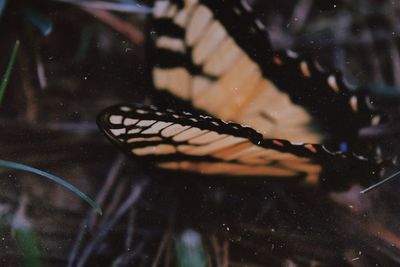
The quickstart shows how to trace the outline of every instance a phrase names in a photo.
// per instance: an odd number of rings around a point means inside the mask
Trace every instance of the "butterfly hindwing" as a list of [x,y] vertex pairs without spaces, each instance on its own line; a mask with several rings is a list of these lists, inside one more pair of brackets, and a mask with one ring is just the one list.
[[98,122],[99,126],[111,140],[129,154],[154,164],[161,169],[192,172],[207,175],[240,176],[247,177],[267,177],[286,180],[295,180],[302,179],[308,183],[317,183],[320,177],[328,178],[338,176],[345,177],[349,180],[357,179],[365,175],[371,176],[377,164],[353,155],[338,152],[334,153],[319,145],[303,144],[293,144],[287,141],[275,139],[264,139],[262,135],[250,128],[234,123],[230,123],[207,116],[182,113],[170,110],[161,110],[151,107],[122,105],[108,108],[99,115]]
[[155,62],[153,70],[153,81],[156,89],[165,90],[182,99],[191,102],[193,106],[219,118],[249,125],[268,138],[277,138],[297,142],[320,143],[331,138],[337,140],[351,142],[355,137],[359,128],[370,124],[374,114],[370,109],[363,94],[352,92],[344,83],[340,73],[325,72],[316,62],[300,57],[292,51],[278,54],[272,50],[265,28],[260,21],[256,19],[246,1],[233,0],[229,1],[209,0],[157,0],[154,7],[152,34],[155,49],[152,57]]

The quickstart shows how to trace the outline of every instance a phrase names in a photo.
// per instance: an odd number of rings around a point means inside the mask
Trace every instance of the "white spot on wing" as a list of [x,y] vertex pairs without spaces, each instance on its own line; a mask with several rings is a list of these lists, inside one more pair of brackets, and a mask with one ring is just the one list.
[[356,112],[358,111],[358,100],[356,96],[352,96],[350,99],[350,105],[353,111]]
[[159,145],[146,147],[142,148],[138,148],[132,149],[132,153],[140,156],[149,155],[164,155],[169,154],[176,153],[176,150],[174,146],[166,144],[161,144]]
[[371,121],[371,125],[376,126],[379,124],[381,119],[379,115],[375,115],[372,119]]
[[300,68],[302,73],[305,77],[311,77],[311,75],[308,65],[306,61],[302,61],[300,64]]
[[332,90],[338,93],[339,92],[339,88],[336,81],[336,77],[334,75],[330,75],[327,80],[328,84]]
[[140,114],[147,114],[148,112],[148,111],[140,109],[137,109],[136,112]]
[[153,16],[156,18],[161,18],[165,16],[167,11],[170,4],[169,1],[156,1],[153,10]]
[[109,118],[109,122],[113,124],[121,124],[122,122],[123,117],[119,115],[111,115]]
[[180,124],[174,124],[168,127],[163,130],[162,129],[161,135],[164,137],[170,137],[175,135],[189,128],[191,126],[184,126]]
[[177,13],[177,9],[178,10],[176,5],[172,5],[168,10],[166,14],[166,17],[170,18],[174,17]]
[[257,20],[256,18],[255,23],[260,30],[265,30],[266,28],[264,24],[258,19]]
[[170,50],[176,52],[185,53],[185,46],[183,42],[183,40],[166,36],[160,36],[156,41],[156,45],[158,48],[162,48]]
[[130,126],[135,124],[140,120],[136,119],[126,118],[124,121],[124,125],[126,126]]
[[209,131],[205,130],[203,130],[196,127],[193,127],[189,129],[174,136],[173,139],[173,140],[178,142],[185,141],[192,138],[196,137],[205,133]]
[[146,142],[153,141],[161,141],[163,140],[159,137],[134,137],[136,138],[131,138],[127,140],[127,143]]
[[169,122],[164,122],[160,121],[154,124],[148,129],[142,132],[142,134],[156,134],[160,132],[165,128],[171,125],[173,123]]
[[287,51],[286,49],[286,53],[289,58],[291,58],[295,59],[299,57],[298,53],[297,53],[293,51],[288,49]]
[[203,63],[213,51],[215,51],[226,36],[227,35],[226,31],[220,22],[214,20],[207,29],[204,35],[200,39],[195,46],[192,54],[194,63],[199,65]]
[[183,27],[186,25],[189,18],[193,10],[197,4],[197,0],[186,0],[184,8],[180,10],[174,18],[174,22],[178,25],[182,27]]
[[118,136],[125,133],[125,128],[120,128],[122,129],[110,129],[110,131],[111,131],[113,135]]
[[241,0],[241,3],[243,7],[244,7],[246,11],[250,12],[252,9],[250,5],[248,4],[246,0]]
[[175,68],[167,69],[153,68],[153,78],[155,86],[160,89],[167,89],[172,93],[184,99],[188,99],[190,95],[190,79],[191,77],[189,73],[185,68],[181,67],[177,67]]
[[206,28],[206,27],[212,19],[213,15],[212,13],[206,6],[202,5],[198,5],[194,11],[188,24],[185,38],[186,42],[189,46],[193,46],[197,41],[203,34]]
[[139,122],[138,121],[137,126],[142,127],[146,127],[151,125],[157,121],[154,120],[143,120]]

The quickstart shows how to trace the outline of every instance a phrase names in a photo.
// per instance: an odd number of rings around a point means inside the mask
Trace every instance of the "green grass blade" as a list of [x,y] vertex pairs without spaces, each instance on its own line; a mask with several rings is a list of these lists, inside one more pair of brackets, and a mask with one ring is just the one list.
[[21,265],[24,267],[41,267],[43,266],[39,249],[39,244],[35,233],[30,223],[22,216],[17,216],[17,222],[14,222],[12,226],[12,234],[17,244],[19,250],[21,254]]
[[22,255],[23,266],[26,267],[39,267],[43,266],[40,259],[40,254],[38,248],[38,244],[35,233],[30,229],[14,229],[14,237],[16,241],[20,251]]
[[0,84],[0,104],[1,104],[9,79],[12,70],[14,65],[17,53],[18,50],[20,45],[20,41],[18,39],[15,44],[12,52],[11,57],[7,66],[6,71],[4,75]]
[[190,229],[183,232],[180,236],[175,239],[175,243],[177,264],[178,267],[206,267],[207,265],[206,255],[205,253],[204,246],[199,233]]
[[0,167],[19,170],[39,175],[49,179],[55,182],[71,191],[77,195],[85,201],[93,208],[95,209],[97,213],[101,215],[102,213],[101,209],[99,208],[95,202],[82,192],[81,191],[71,184],[56,176],[40,170],[23,164],[8,161],[0,160]]
[[363,194],[367,193],[376,188],[390,181],[399,176],[400,176],[400,171],[398,171],[390,176],[371,186],[361,191],[360,193]]

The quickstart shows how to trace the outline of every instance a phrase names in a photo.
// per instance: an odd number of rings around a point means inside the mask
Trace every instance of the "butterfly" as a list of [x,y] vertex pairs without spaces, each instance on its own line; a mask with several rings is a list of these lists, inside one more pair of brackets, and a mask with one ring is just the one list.
[[[103,111],[98,118],[98,126],[112,141],[129,154],[165,170],[193,172],[211,176],[215,175],[253,177],[267,177],[280,180],[300,180],[310,184],[321,183],[341,185],[341,181],[366,180],[378,177],[379,164],[355,154],[348,149],[343,150],[328,148],[321,144],[329,140],[338,141],[351,148],[357,141],[357,132],[361,127],[379,122],[379,114],[370,107],[368,98],[364,92],[353,92],[345,83],[339,72],[327,72],[317,63],[302,57],[291,51],[274,53],[264,26],[253,14],[245,1],[232,0],[228,2],[213,0],[156,0],[153,10],[153,20],[150,30],[153,47],[151,55],[153,84],[157,91],[163,91],[193,106],[193,113],[175,111],[168,108],[164,109],[130,105],[114,106]],[[166,105],[164,97],[158,97],[160,105]]]

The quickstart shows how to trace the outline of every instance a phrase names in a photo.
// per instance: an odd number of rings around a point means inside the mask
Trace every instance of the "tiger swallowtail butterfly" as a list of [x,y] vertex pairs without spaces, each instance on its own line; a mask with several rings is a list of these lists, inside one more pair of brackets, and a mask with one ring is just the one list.
[[348,152],[332,152],[321,144],[327,141],[344,142],[351,149],[357,141],[357,132],[361,127],[377,123],[380,117],[370,107],[367,97],[361,92],[354,92],[346,85],[339,72],[327,72],[317,63],[302,57],[291,51],[280,53],[274,52],[263,24],[256,18],[245,1],[195,0],[157,0],[154,5],[150,33],[151,42],[152,80],[157,92],[164,91],[190,104],[195,112],[201,111],[211,116],[206,115],[174,112],[168,108],[165,98],[157,97],[167,105],[165,110],[149,107],[117,106],[106,109],[98,116],[98,124],[111,140],[128,153],[149,162],[162,169],[195,172],[207,175],[213,175],[280,178],[287,180],[302,180],[308,183],[325,182],[340,185],[341,181],[366,181],[377,176],[378,163]]

